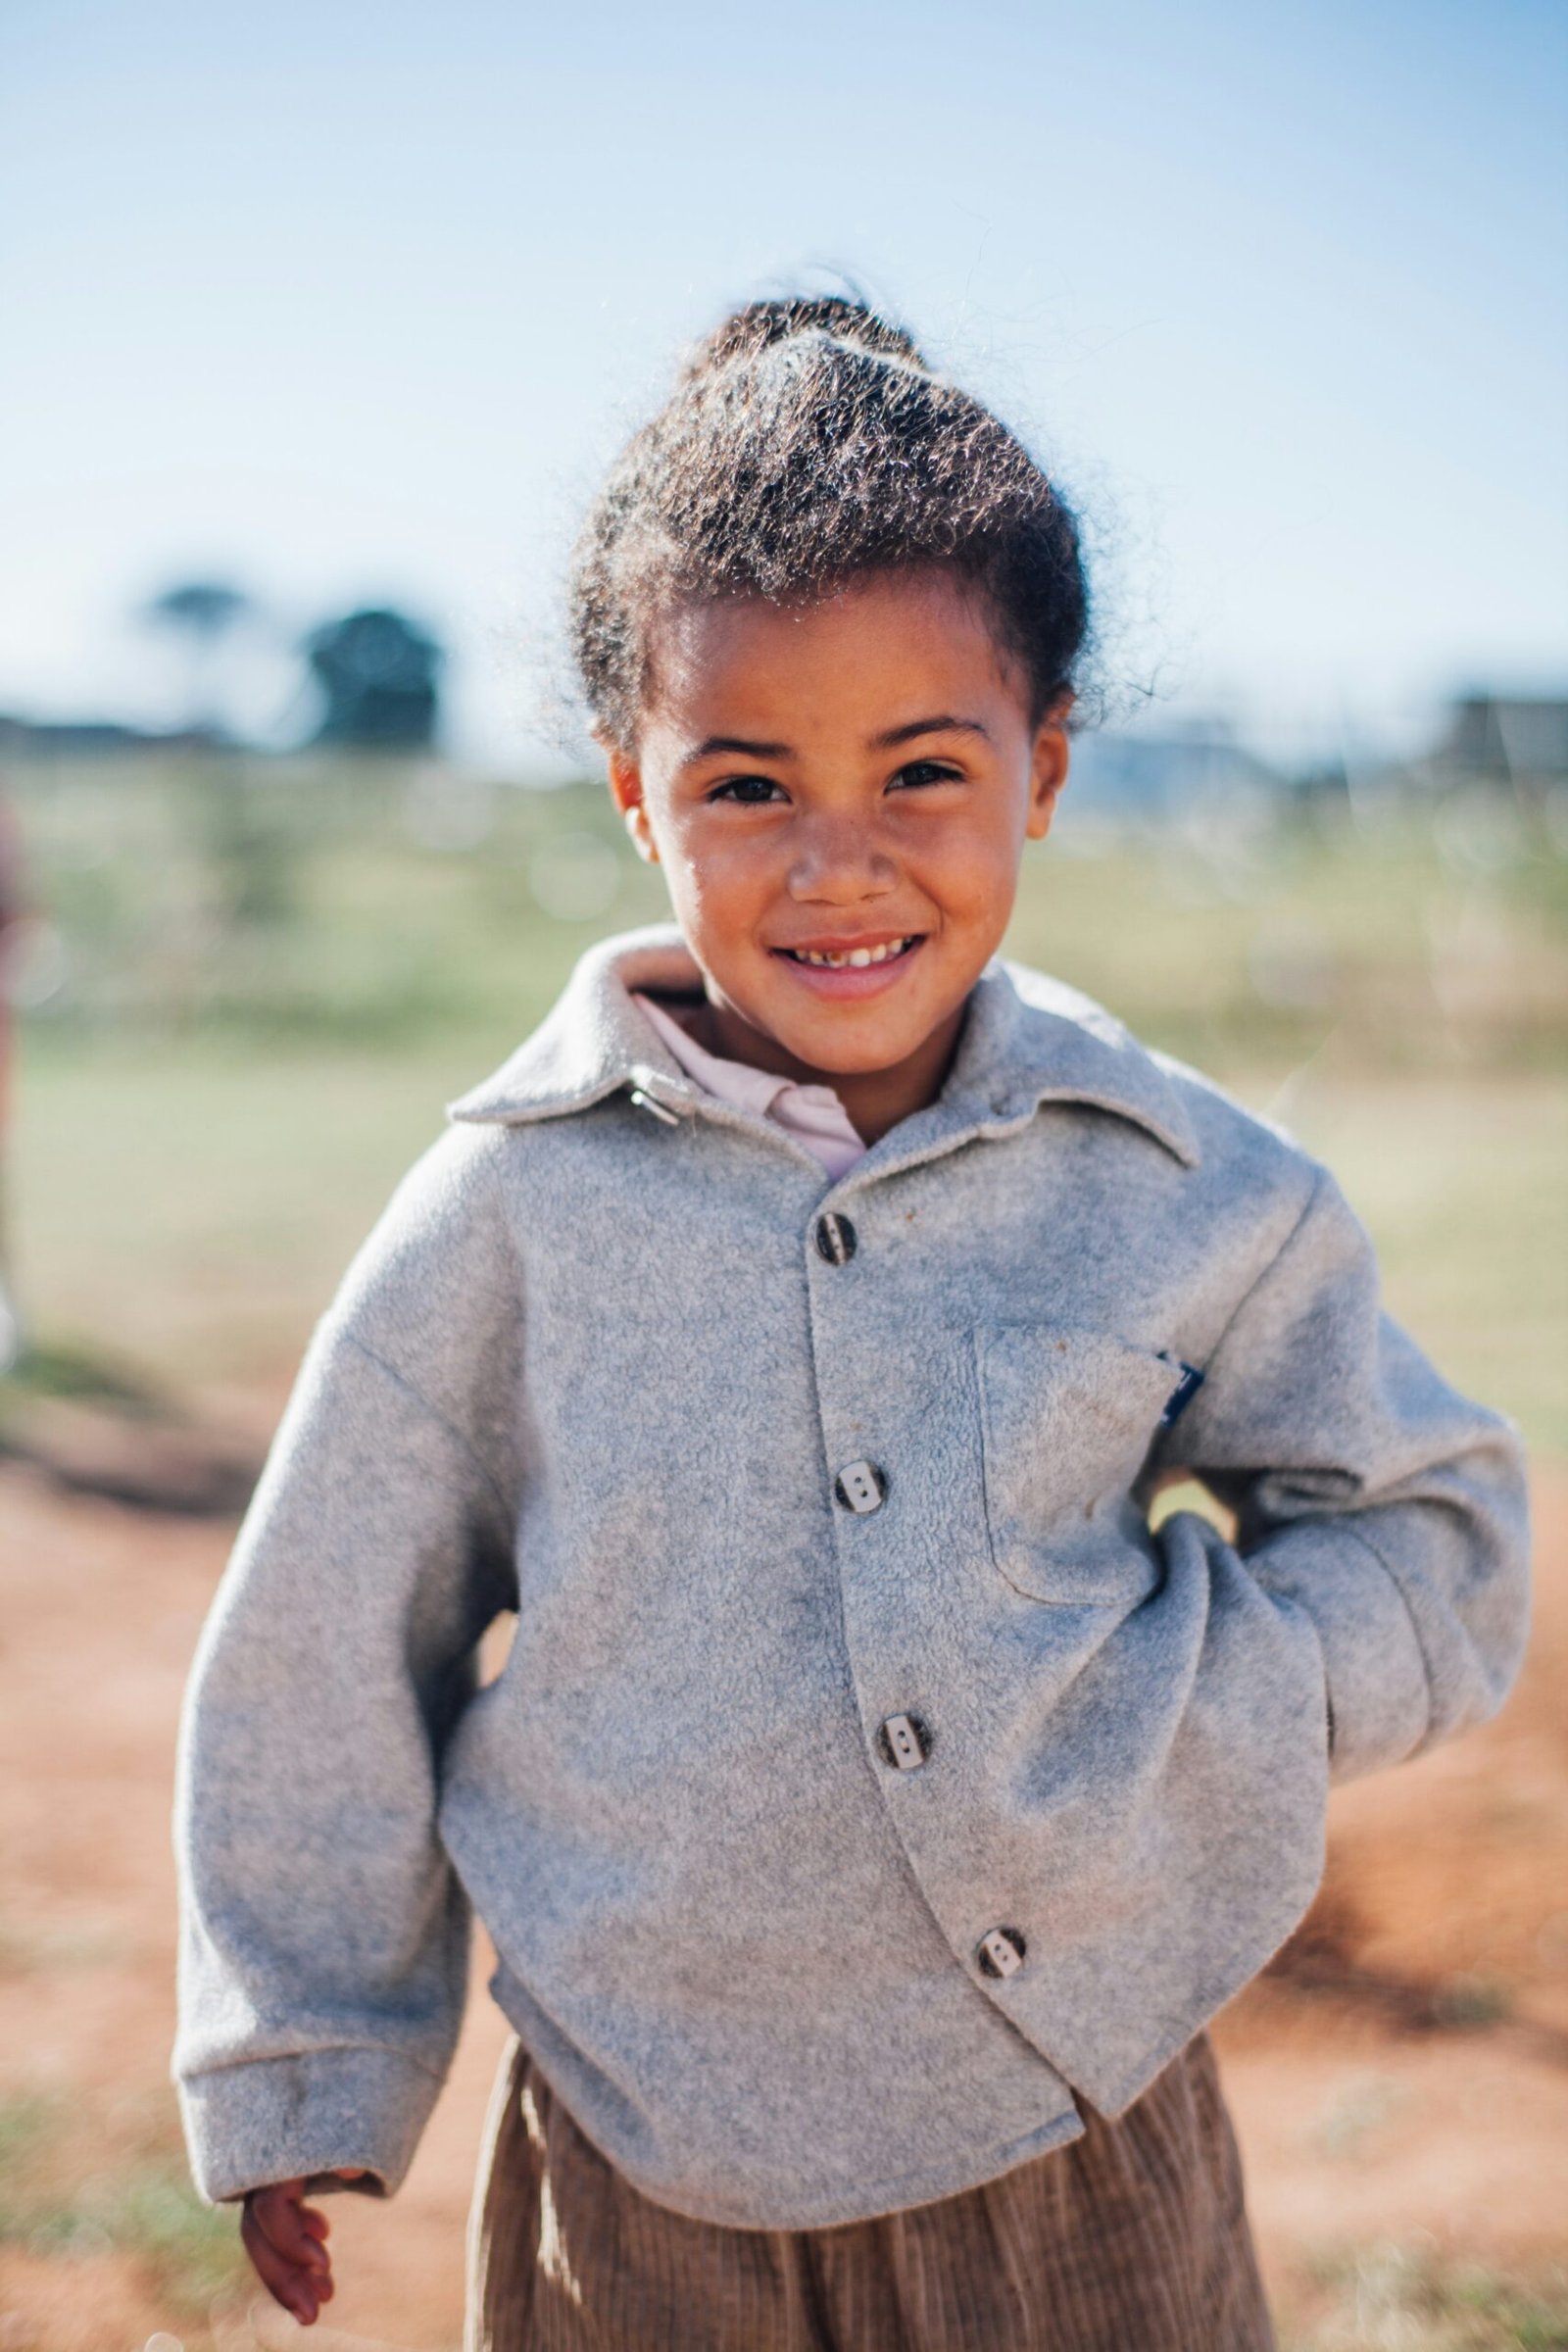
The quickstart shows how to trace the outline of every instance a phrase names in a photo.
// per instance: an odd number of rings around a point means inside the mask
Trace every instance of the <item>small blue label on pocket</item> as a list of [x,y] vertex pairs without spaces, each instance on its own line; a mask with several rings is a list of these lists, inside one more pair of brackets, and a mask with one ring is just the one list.
[[1200,1369],[1179,1361],[1182,1378],[1168,1399],[1160,1419],[1160,1426],[1169,1427],[1178,1419],[1203,1382],[1204,1376]]

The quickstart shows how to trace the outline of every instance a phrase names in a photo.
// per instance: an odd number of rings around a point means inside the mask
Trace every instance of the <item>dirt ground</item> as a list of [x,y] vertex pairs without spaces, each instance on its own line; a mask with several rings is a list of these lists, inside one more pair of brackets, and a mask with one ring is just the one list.
[[[173,1888],[168,1831],[172,1732],[187,1660],[231,1532],[225,1521],[156,1513],[55,1489],[32,1468],[0,1464],[0,1642],[7,1697],[0,1729],[0,2352],[241,2352],[295,2340],[292,2324],[265,2317],[234,2279],[230,2217],[207,2218],[184,2189],[166,2065],[172,2027]],[[1384,2335],[1312,2333],[1357,2262],[1382,2246],[1393,2263],[1484,2266],[1522,2281],[1568,2258],[1568,1471],[1540,1477],[1538,1628],[1522,1684],[1497,1723],[1418,1764],[1337,1792],[1326,1888],[1300,1936],[1220,2021],[1217,2034],[1271,2290],[1290,2342],[1385,2342]],[[332,2207],[341,2291],[314,2346],[429,2352],[458,2343],[465,2219],[475,2145],[503,2029],[479,1984],[455,2069],[406,2189],[391,2206],[339,2197]],[[1568,2341],[1520,2329],[1486,2342]]]

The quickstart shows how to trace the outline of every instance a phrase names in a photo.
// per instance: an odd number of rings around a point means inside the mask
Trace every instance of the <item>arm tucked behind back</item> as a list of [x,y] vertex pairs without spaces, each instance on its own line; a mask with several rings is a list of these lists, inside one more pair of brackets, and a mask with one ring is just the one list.
[[1402,1760],[1497,1711],[1518,1670],[1528,1626],[1528,1514],[1522,1450],[1511,1425],[1454,1393],[1380,1306],[1372,1246],[1330,1175],[1321,1171],[1295,1230],[1236,1311],[1207,1364],[1205,1381],[1165,1448],[1238,1513],[1238,1546],[1252,1577],[1310,1618],[1323,1647],[1332,1723],[1331,1775],[1341,1781]]
[[176,1828],[181,1879],[180,2031],[174,2058],[196,2177],[208,2197],[223,2199],[265,2182],[354,2166],[386,2191],[401,2180],[450,2060],[465,1998],[468,1913],[435,1828],[442,1745],[473,1687],[475,1644],[488,1622],[514,1601],[514,1439],[499,1401],[516,1394],[508,1355],[519,1343],[514,1273],[487,1164],[470,1131],[446,1135],[405,1180],[315,1334],[202,1639],[182,1723]]

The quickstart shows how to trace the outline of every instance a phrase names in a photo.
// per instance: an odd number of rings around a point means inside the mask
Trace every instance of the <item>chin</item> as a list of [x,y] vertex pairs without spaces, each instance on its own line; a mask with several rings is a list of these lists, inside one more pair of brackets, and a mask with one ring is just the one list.
[[869,1076],[897,1067],[917,1051],[928,1031],[916,1035],[882,1038],[819,1034],[798,1038],[774,1032],[778,1042],[801,1061],[831,1076],[851,1077]]

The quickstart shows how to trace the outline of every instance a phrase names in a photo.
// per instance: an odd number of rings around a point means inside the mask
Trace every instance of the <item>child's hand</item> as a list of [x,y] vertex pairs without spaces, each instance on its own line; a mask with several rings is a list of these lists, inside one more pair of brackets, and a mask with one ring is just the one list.
[[[324,2244],[329,2226],[323,2213],[304,2203],[306,2180],[301,2177],[246,2193],[241,2228],[242,2243],[263,2284],[303,2327],[312,2325],[333,2293],[329,2255]],[[363,2169],[343,2168],[334,2177],[348,2180],[363,2179]]]

